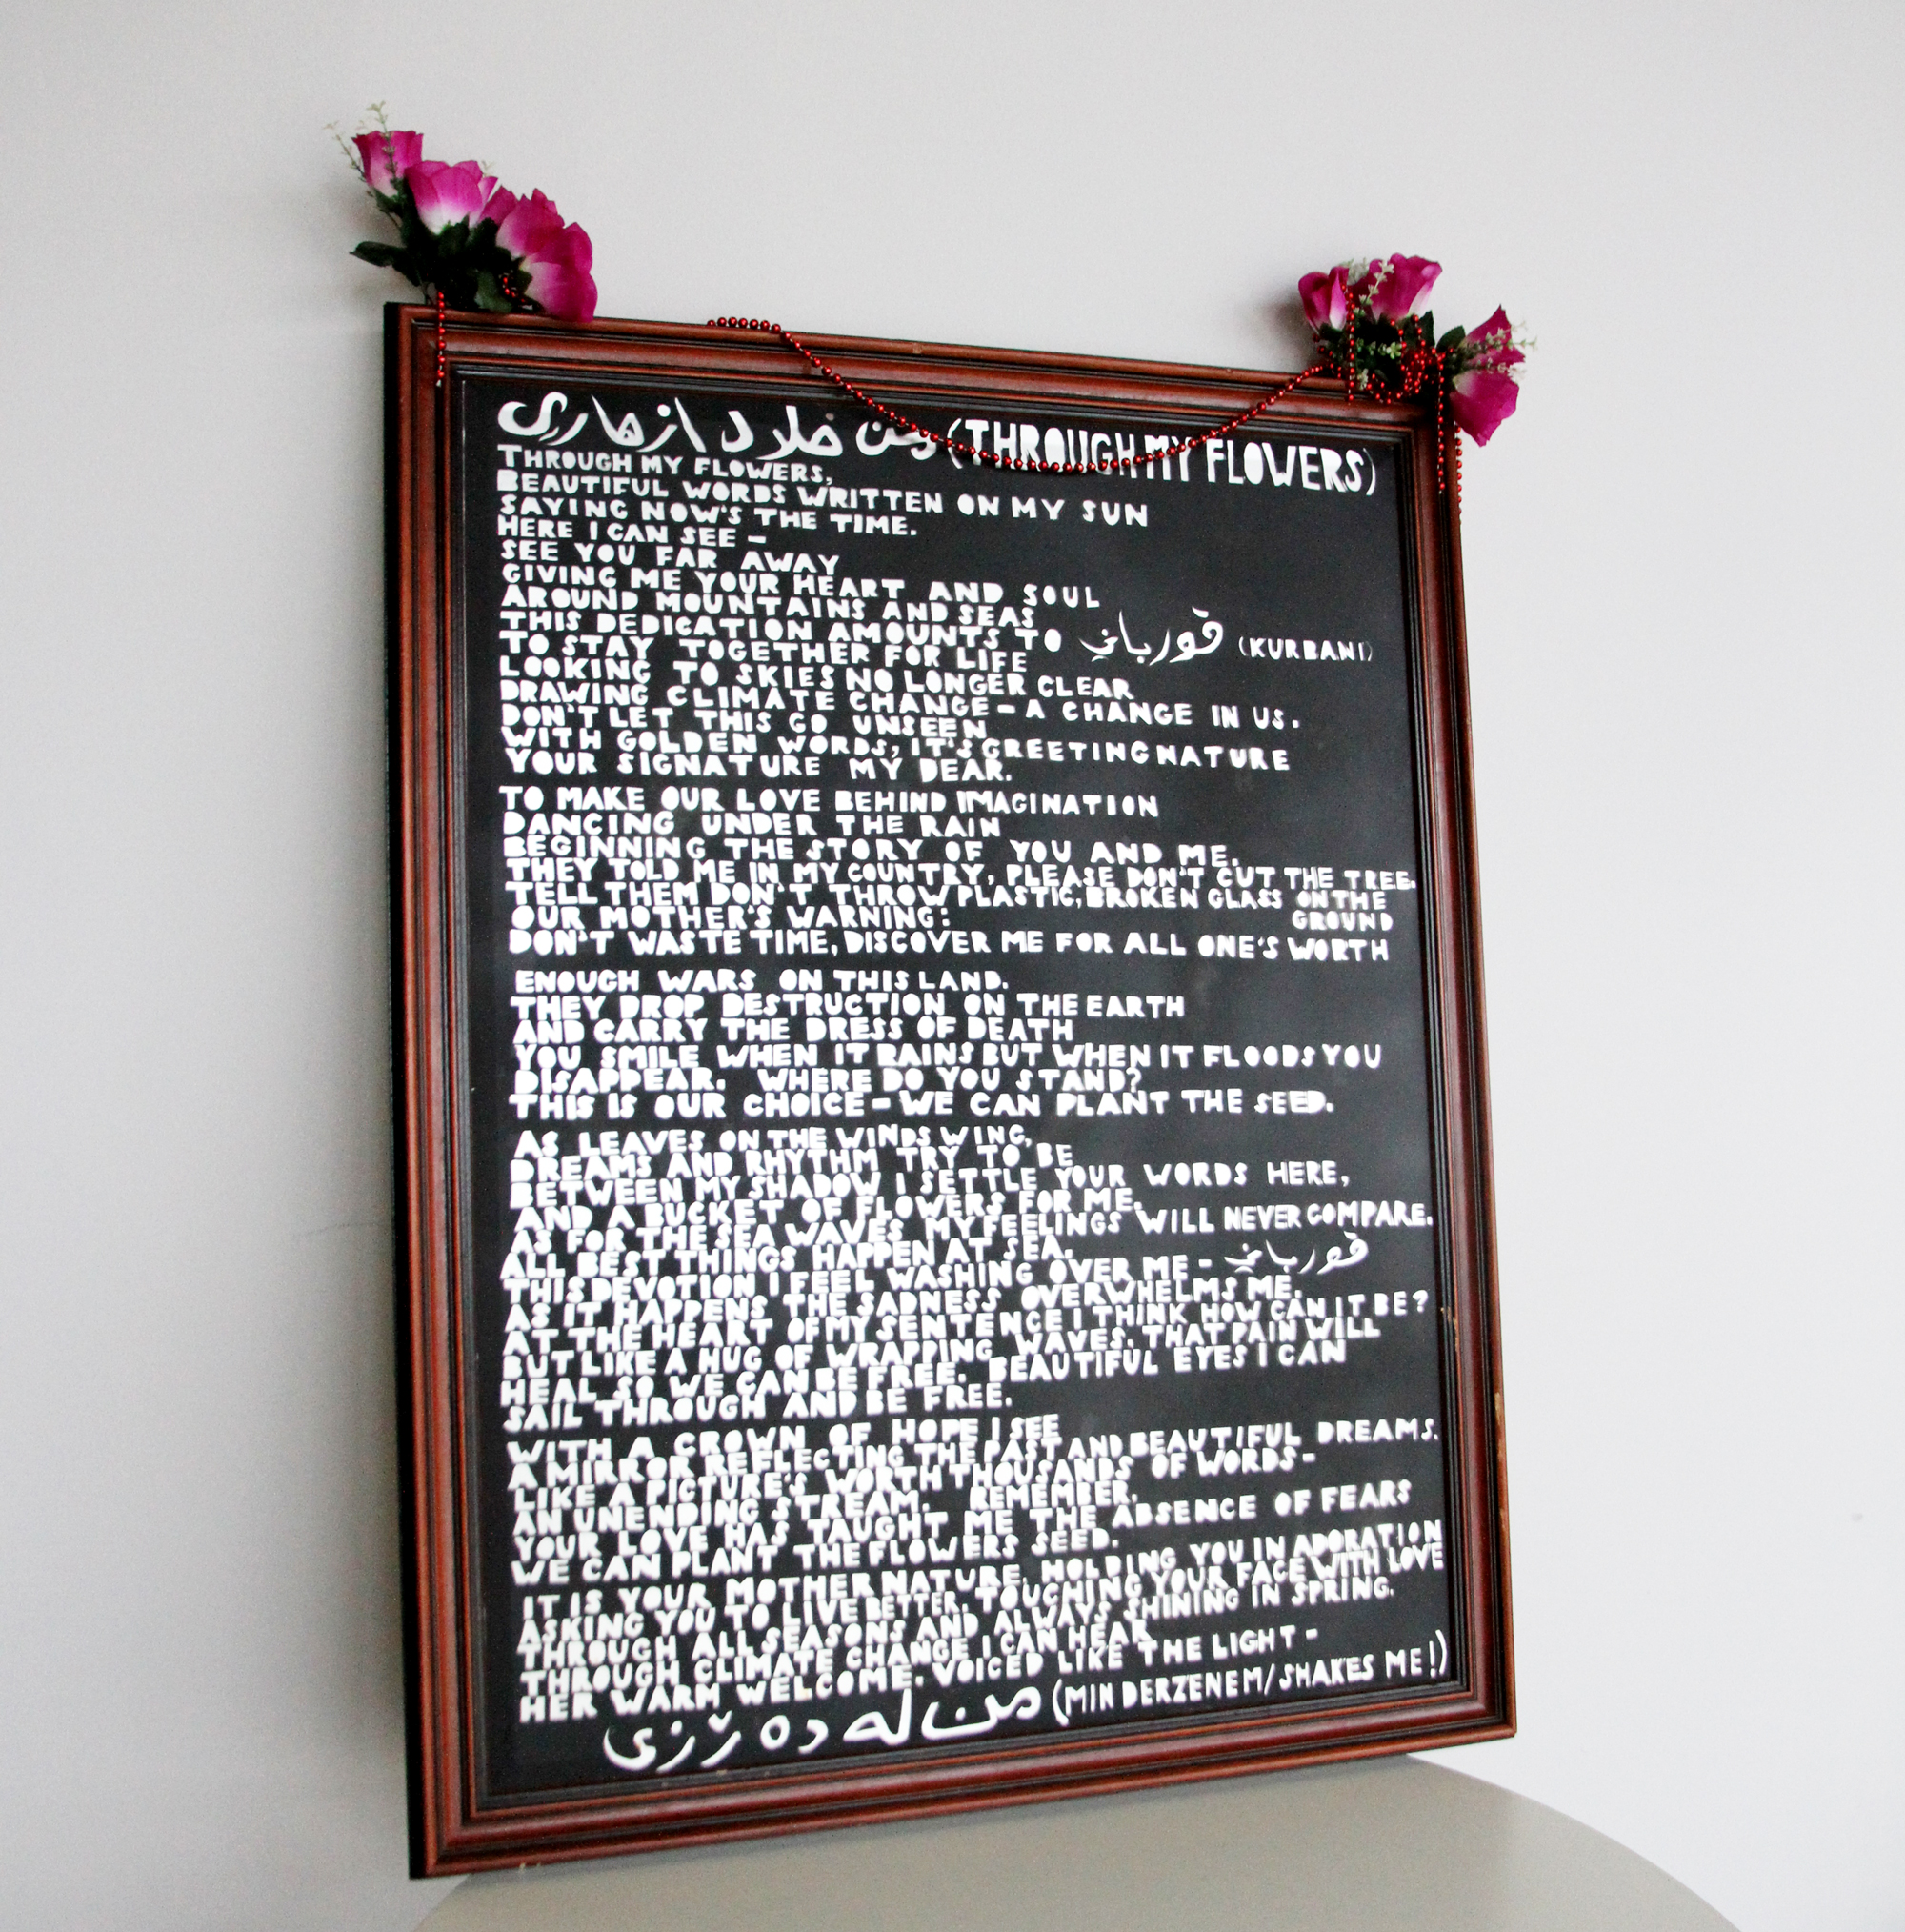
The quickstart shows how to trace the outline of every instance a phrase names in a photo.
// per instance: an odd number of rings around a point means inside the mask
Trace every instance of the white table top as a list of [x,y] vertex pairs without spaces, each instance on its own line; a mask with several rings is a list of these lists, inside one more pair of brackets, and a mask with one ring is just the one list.
[[1733,1932],[1728,1921],[1645,1860],[1555,1811],[1477,1780],[1405,1758],[1130,1794],[476,1878],[464,1882],[426,1922],[428,1932],[728,1931],[755,1924],[779,1932],[1184,1932],[1185,1926],[1276,1928],[1277,1932]]

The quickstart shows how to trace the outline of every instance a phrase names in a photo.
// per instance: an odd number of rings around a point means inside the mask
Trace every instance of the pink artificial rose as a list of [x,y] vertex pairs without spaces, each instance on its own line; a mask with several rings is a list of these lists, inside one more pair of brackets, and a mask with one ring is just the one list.
[[1309,273],[1299,279],[1298,290],[1306,316],[1313,330],[1344,329],[1349,316],[1350,288],[1341,266],[1327,271]]
[[1378,319],[1395,322],[1419,312],[1439,274],[1440,265],[1426,258],[1396,255],[1374,261],[1355,286],[1354,292],[1369,294],[1372,314]]
[[465,220],[473,228],[489,211],[494,219],[502,217],[489,208],[497,186],[475,160],[455,164],[419,160],[406,171],[405,180],[410,186],[422,225],[433,234]]
[[1463,348],[1474,354],[1474,367],[1494,370],[1505,370],[1525,361],[1525,354],[1514,346],[1512,326],[1502,308],[1498,308],[1488,319],[1467,334]]
[[597,292],[592,278],[592,244],[579,225],[564,223],[553,203],[538,190],[517,203],[498,226],[498,244],[518,259],[525,280],[525,293],[548,314],[564,320],[588,321],[594,315]]
[[412,131],[378,131],[354,137],[364,179],[372,191],[381,196],[394,195],[398,182],[422,160],[422,135]]
[[498,185],[492,191],[485,202],[477,220],[489,220],[500,227],[519,204],[518,197],[506,188]]
[[1518,399],[1518,388],[1514,376],[1494,370],[1476,367],[1456,375],[1451,384],[1453,413],[1459,427],[1468,433],[1478,446],[1485,445],[1497,428],[1514,412]]

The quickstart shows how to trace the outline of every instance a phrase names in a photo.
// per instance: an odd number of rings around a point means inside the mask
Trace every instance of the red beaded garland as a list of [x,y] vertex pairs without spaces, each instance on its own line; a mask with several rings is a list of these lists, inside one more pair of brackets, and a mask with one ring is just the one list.
[[[932,430],[874,398],[823,360],[781,325],[762,318],[711,317],[710,328],[768,333],[779,339],[824,377],[877,414],[957,456],[1002,469],[1061,474],[1115,474],[1122,469],[1135,471],[1136,462],[1167,461],[1226,435],[1266,413],[1313,374],[1341,374],[1353,400],[1358,392],[1378,404],[1400,401],[1416,395],[1434,372],[1436,408],[1437,492],[1446,489],[1444,404],[1446,388],[1445,355],[1428,341],[1420,318],[1405,317],[1403,327],[1411,341],[1396,379],[1385,389],[1373,373],[1355,370],[1354,311],[1351,311],[1343,353],[1337,358],[1323,357],[1253,405],[1207,432],[1123,463],[1053,463],[1035,458],[1007,457]],[[1459,448],[1455,455],[1457,504],[1459,508]]]
[[[708,327],[772,334],[798,354],[820,374],[873,413],[957,456],[1001,469],[1037,473],[1114,475],[1122,470],[1134,472],[1137,462],[1166,462],[1230,433],[1267,412],[1313,375],[1341,373],[1353,400],[1359,392],[1377,403],[1391,403],[1415,396],[1433,374],[1436,407],[1437,491],[1446,490],[1446,446],[1455,443],[1454,461],[1456,508],[1460,510],[1460,438],[1445,427],[1446,356],[1428,341],[1419,318],[1405,317],[1401,326],[1410,339],[1396,378],[1386,387],[1373,372],[1359,372],[1355,366],[1355,320],[1353,309],[1346,327],[1344,351],[1337,360],[1324,356],[1253,404],[1209,431],[1122,462],[1071,463],[1001,455],[929,428],[868,393],[823,360],[781,325],[762,318],[712,317]],[[443,387],[447,374],[446,299],[440,288],[433,296],[436,314],[436,386]],[[505,282],[505,292],[519,302],[522,297]]]
[[931,429],[872,397],[812,352],[806,345],[775,322],[752,318],[722,317],[711,319],[708,327],[772,334],[806,360],[816,372],[885,419],[946,450],[951,454],[1001,469],[1039,473],[1113,475],[1122,470],[1134,471],[1137,463],[1168,461],[1236,430],[1269,410],[1311,376],[1331,372],[1328,362],[1317,361],[1254,404],[1207,432],[1123,462],[1070,463],[1004,456]]
[[1355,313],[1353,307],[1347,321],[1341,367],[1353,395],[1359,390],[1371,400],[1392,404],[1414,396],[1433,379],[1436,410],[1437,492],[1446,491],[1445,456],[1448,443],[1456,441],[1457,509],[1459,505],[1459,446],[1453,428],[1445,419],[1447,389],[1446,354],[1429,339],[1425,323],[1417,316],[1403,317],[1398,326],[1406,344],[1398,372],[1387,385],[1375,372],[1358,372],[1355,365]]

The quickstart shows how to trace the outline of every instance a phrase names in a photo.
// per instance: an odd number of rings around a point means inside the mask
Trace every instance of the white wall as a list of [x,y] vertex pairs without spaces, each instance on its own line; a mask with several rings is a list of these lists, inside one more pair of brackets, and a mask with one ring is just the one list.
[[377,96],[448,157],[475,151],[519,190],[539,183],[594,234],[606,314],[769,313],[808,328],[1295,367],[1294,276],[1349,252],[1425,251],[1448,264],[1437,312],[1475,321],[1501,298],[1540,335],[1520,414],[1468,468],[1467,558],[1493,1042],[1523,1735],[1456,1761],[1579,1816],[1655,1860],[1753,1932],[1905,1923],[1898,1179],[1901,597],[1901,13],[1895,6],[828,6],[126,4],[6,0],[0,52],[7,216],[0,591],[4,641],[0,953],[0,1511],[5,1586],[0,1922],[30,1927],[409,1927],[437,1896],[404,1880],[390,1301],[378,339],[389,279],[345,257],[366,212],[322,127]]

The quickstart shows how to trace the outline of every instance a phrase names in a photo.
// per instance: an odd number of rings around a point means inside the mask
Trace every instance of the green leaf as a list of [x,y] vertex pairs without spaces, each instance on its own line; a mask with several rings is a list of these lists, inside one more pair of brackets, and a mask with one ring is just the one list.
[[411,270],[407,252],[399,245],[367,241],[358,244],[350,252],[356,257],[377,266],[393,269],[414,281],[416,277]]
[[1466,330],[1462,325],[1456,325],[1446,333],[1437,344],[1438,351],[1446,352],[1459,346],[1466,339]]

